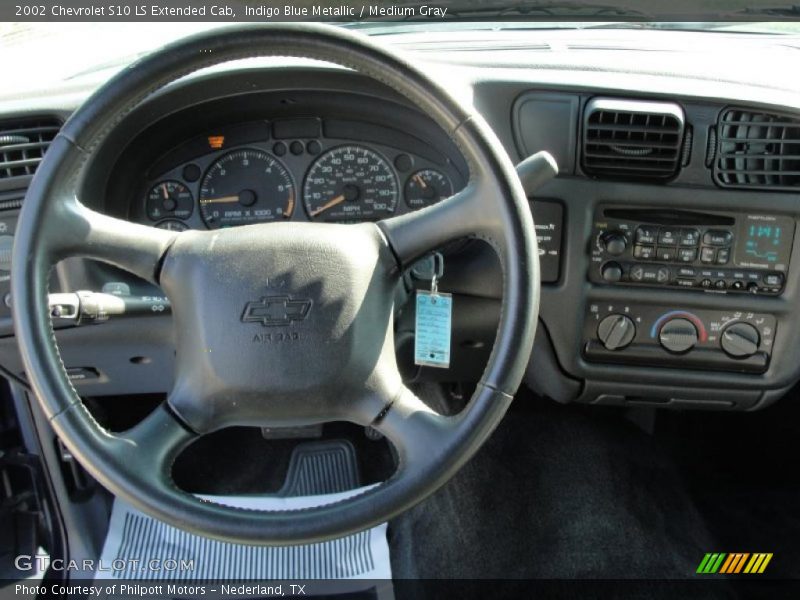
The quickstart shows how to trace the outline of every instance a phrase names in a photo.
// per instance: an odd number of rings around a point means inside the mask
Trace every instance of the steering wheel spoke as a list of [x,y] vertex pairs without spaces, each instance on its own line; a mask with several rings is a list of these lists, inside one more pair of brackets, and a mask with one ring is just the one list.
[[399,455],[400,460],[399,469],[400,473],[410,472],[419,466],[436,459],[437,454],[445,450],[450,444],[450,438],[458,422],[458,417],[441,415],[427,405],[408,387],[404,386],[393,402],[384,409],[383,414],[371,425],[392,442]]
[[[61,437],[69,442],[70,450],[77,456],[101,453],[106,458],[103,464],[85,463],[86,467],[99,482],[109,488],[115,489],[120,482],[109,478],[109,474],[121,469],[131,474],[130,491],[123,489],[128,499],[136,503],[136,493],[141,485],[145,485],[154,490],[167,493],[174,487],[171,483],[170,469],[174,459],[197,436],[182,425],[164,402],[142,421],[127,431],[120,433],[111,433],[101,427],[89,414],[87,409],[80,401],[76,401],[68,408],[54,417],[52,423]],[[78,428],[82,431],[80,436],[73,435]],[[86,421],[92,423],[86,433]]]
[[149,415],[145,419],[129,430],[114,437],[115,453],[125,460],[143,461],[142,467],[158,468],[169,463],[172,456],[176,455],[179,450],[196,437],[194,433],[184,426],[170,410],[167,403],[163,403]]
[[54,240],[54,254],[60,258],[75,256],[94,259],[109,263],[119,267],[153,283],[157,283],[157,274],[164,255],[178,233],[134,223],[102,214],[87,207],[77,200],[66,201],[60,219],[62,230]]
[[486,201],[490,190],[488,185],[482,178],[473,181],[465,188],[453,196],[421,210],[382,220],[377,223],[386,237],[401,267],[408,267],[427,253],[449,242],[460,238],[473,237],[487,231],[491,221],[492,203]]

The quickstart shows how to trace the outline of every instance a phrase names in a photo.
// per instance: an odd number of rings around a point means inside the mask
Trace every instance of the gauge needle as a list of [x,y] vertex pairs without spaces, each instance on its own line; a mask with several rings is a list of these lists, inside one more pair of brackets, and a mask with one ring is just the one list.
[[418,174],[416,174],[415,176],[414,174],[414,179],[421,187],[423,189],[427,188],[427,186],[423,178]]
[[166,183],[165,183],[160,187],[162,188],[164,200],[166,200],[169,198],[169,194]]
[[201,199],[200,202],[202,204],[217,203],[232,203],[239,202],[239,195],[232,196],[226,196],[222,197]]
[[328,209],[333,207],[339,204],[345,200],[345,194],[340,194],[342,195],[337,196],[322,206],[311,212],[309,216],[314,217]]

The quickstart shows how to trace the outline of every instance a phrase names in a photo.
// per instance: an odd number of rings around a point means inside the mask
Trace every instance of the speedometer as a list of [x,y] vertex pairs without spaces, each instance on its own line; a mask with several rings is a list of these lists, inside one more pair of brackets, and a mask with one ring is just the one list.
[[290,175],[280,162],[265,152],[253,149],[241,149],[225,154],[210,166],[201,184],[199,201],[201,214],[207,226],[212,229],[291,218],[295,206],[295,189]]
[[395,211],[399,195],[397,179],[388,161],[376,152],[358,145],[349,145],[335,148],[320,156],[311,167],[307,175],[303,192],[305,207],[310,218],[338,222],[375,221],[391,215]]

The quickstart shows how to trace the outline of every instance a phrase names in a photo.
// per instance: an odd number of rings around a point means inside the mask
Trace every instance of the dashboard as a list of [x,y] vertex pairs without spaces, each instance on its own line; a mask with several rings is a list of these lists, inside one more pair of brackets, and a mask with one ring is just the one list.
[[[799,173],[800,139],[800,91],[764,72],[762,64],[737,63],[737,73],[717,72],[719,53],[736,51],[738,38],[714,37],[714,49],[675,51],[640,50],[594,45],[541,55],[521,44],[493,52],[446,51],[421,55],[446,85],[463,86],[515,162],[545,148],[556,157],[561,173],[530,199],[543,263],[540,321],[526,382],[536,393],[559,402],[751,411],[775,401],[800,379],[800,348],[796,315],[800,310]],[[283,220],[343,223],[377,220],[421,208],[461,190],[469,179],[469,167],[447,135],[390,89],[343,69],[282,64],[207,72],[170,86],[131,113],[95,154],[80,193],[94,209],[150,226],[174,229],[209,229]],[[165,315],[57,331],[64,363],[77,374],[75,384],[85,395],[105,396],[162,393],[170,388],[175,346],[170,318]],[[445,248],[444,274],[438,285],[454,297],[451,369],[407,368],[408,378],[472,382],[482,370],[496,330],[503,276],[491,246],[478,239]],[[156,296],[161,292],[109,266],[75,259],[61,264],[54,274],[54,290],[115,289]],[[402,369],[413,349],[414,312],[404,300],[425,281],[410,274],[398,299],[395,339]],[[10,237],[29,175],[0,178],[0,236]],[[25,382],[6,305],[0,304],[0,367],[6,375]],[[0,107],[6,121],[32,115],[67,118],[73,105],[46,95],[24,109]],[[768,51],[750,39],[749,56]],[[625,57],[625,65],[615,68],[613,57]],[[9,284],[0,278],[0,296]]]

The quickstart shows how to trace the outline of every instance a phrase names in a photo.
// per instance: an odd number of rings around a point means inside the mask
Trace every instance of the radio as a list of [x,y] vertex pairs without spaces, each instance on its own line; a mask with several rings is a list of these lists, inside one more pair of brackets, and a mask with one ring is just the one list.
[[789,263],[796,223],[791,217],[754,213],[675,211],[663,209],[635,209],[601,205],[595,214],[591,250],[590,280],[599,283],[678,287],[685,289],[719,292],[737,292],[776,295],[782,292]]

